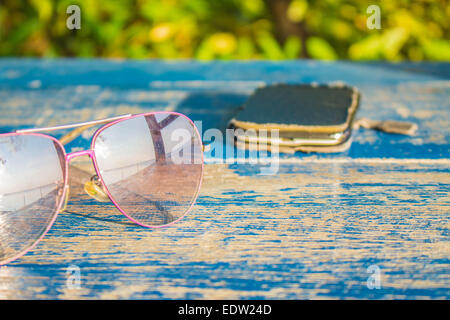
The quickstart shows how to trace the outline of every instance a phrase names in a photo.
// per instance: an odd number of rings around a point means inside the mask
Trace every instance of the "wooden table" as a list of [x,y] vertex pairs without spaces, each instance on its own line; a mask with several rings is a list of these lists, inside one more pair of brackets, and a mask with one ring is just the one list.
[[[278,175],[259,175],[259,167],[251,164],[227,164],[207,152],[203,186],[197,203],[189,215],[172,227],[152,230],[133,225],[110,204],[99,203],[84,194],[81,183],[87,178],[79,170],[90,166],[89,159],[79,159],[71,173],[71,197],[67,211],[60,214],[50,232],[34,250],[18,260],[0,269],[0,298],[64,299],[68,298],[223,299],[395,298],[450,298],[449,192],[450,94],[450,64],[357,64],[348,62],[324,63],[311,61],[283,62],[214,63],[142,61],[68,60],[33,60],[1,59],[0,64],[0,128],[3,133],[19,128],[63,124],[154,110],[176,110],[202,122],[203,132],[209,128],[225,129],[228,120],[256,87],[267,83],[330,82],[339,80],[357,86],[362,93],[362,103],[357,117],[412,121],[420,125],[416,136],[402,136],[361,129],[355,132],[352,148],[344,153],[322,155],[314,154],[281,155]],[[87,148],[91,131],[66,146],[68,152]],[[80,288],[66,285],[74,270],[80,270]],[[372,281],[379,271],[379,289]]]

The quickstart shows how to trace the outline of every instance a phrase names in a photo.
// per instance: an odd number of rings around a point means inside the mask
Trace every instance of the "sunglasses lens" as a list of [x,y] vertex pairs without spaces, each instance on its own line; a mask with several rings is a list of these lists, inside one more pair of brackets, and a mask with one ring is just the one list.
[[47,137],[35,135],[0,136],[0,265],[19,257],[36,244],[51,226],[63,201],[65,176],[65,159],[64,152],[58,143]]
[[94,149],[98,170],[111,198],[118,208],[134,221],[145,226],[159,226],[167,224],[179,219],[185,214],[196,200],[202,177],[203,164],[201,140],[195,127],[189,119],[179,114],[162,112],[153,114],[139,116],[118,122],[100,131],[94,142]]

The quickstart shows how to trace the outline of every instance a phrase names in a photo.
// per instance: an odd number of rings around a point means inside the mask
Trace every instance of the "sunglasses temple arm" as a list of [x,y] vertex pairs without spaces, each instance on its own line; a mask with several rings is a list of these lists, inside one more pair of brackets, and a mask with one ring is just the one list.
[[[90,124],[87,124],[80,127],[76,128],[65,135],[58,140],[64,145],[68,144],[79,136],[86,130],[96,125],[98,125],[98,123],[94,123]],[[202,145],[202,151],[205,152],[210,151],[211,147],[211,143],[207,143],[203,142]]]
[[103,124],[117,120],[129,117],[132,115],[130,113],[125,115],[99,120],[96,120],[80,123],[50,127],[40,128],[32,128],[16,130],[15,133],[30,133],[52,131],[65,129],[76,128],[71,132],[67,134],[59,140],[64,144],[66,144],[73,140],[77,137],[85,130],[96,125]]

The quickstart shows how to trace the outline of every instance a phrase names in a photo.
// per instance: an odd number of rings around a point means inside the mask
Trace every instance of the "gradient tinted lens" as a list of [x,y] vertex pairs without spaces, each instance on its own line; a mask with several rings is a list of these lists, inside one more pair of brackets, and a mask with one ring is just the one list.
[[36,244],[51,225],[63,200],[65,176],[65,159],[64,152],[58,143],[47,137],[35,135],[15,135],[13,136],[0,136],[0,264],[18,257]]
[[201,140],[195,127],[190,120],[181,115],[168,112],[145,115],[121,121],[102,130],[95,139],[94,150],[99,173],[113,200],[120,209],[129,217],[142,225],[149,226],[158,226],[168,224],[182,217],[189,209],[196,199],[201,181],[203,164]]

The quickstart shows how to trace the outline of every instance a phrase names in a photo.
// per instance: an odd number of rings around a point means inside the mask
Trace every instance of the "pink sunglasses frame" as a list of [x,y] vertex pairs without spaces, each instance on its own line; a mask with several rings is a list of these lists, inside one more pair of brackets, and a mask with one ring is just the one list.
[[[55,222],[57,217],[63,208],[67,194],[68,187],[69,165],[70,161],[75,158],[81,156],[89,156],[93,162],[95,171],[104,190],[107,195],[116,208],[131,221],[140,226],[150,228],[164,228],[170,226],[179,221],[187,214],[191,211],[198,197],[202,184],[204,168],[204,160],[203,151],[201,154],[201,172],[200,181],[191,205],[179,218],[167,224],[158,226],[145,225],[137,221],[128,215],[113,198],[106,185],[104,184],[97,162],[94,149],[96,140],[98,136],[103,130],[120,122],[138,117],[161,114],[170,114],[179,116],[187,119],[194,129],[199,138],[201,150],[204,148],[199,131],[192,120],[183,114],[170,111],[160,111],[156,112],[152,112],[136,114],[129,114],[116,117],[79,123],[50,127],[17,130],[14,132],[0,134],[0,137],[28,135],[38,136],[48,138],[55,142],[62,149],[65,160],[65,165],[64,186],[63,193],[55,214],[44,232],[31,246],[12,258],[0,263],[0,266],[20,258],[30,251],[44,238]],[[107,123],[96,130],[91,140],[90,149],[67,153],[61,141],[52,136],[40,133],[65,129],[95,126],[103,123]]]

